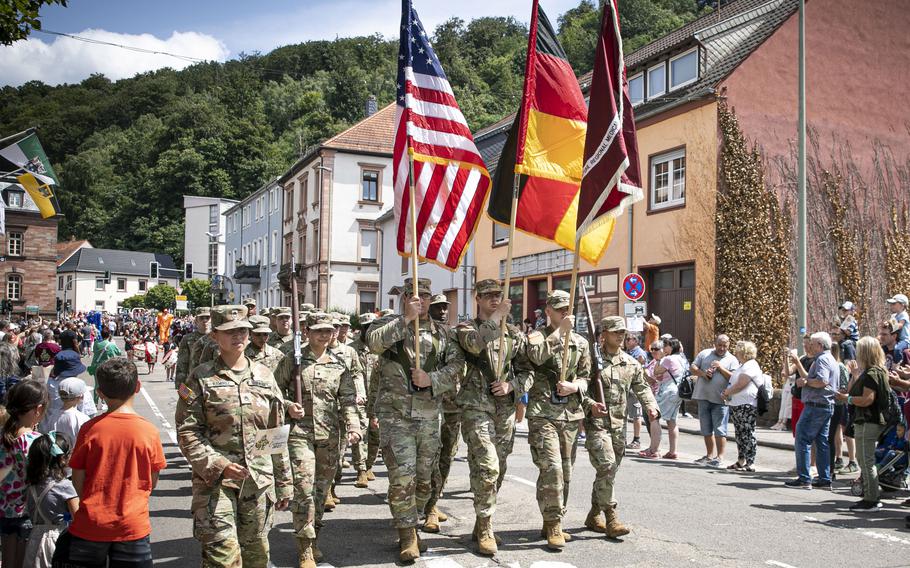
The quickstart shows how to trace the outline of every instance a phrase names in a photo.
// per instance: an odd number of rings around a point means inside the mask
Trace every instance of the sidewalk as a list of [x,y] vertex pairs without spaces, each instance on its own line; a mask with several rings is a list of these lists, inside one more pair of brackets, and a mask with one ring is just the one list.
[[[761,427],[757,427],[755,434],[758,445],[773,448],[792,451],[794,448],[794,439],[792,434],[789,430],[779,431]],[[701,436],[699,422],[698,418],[691,418],[684,417],[680,414],[678,418],[679,432]],[[735,428],[732,420],[729,421],[727,440],[731,441],[735,440]]]

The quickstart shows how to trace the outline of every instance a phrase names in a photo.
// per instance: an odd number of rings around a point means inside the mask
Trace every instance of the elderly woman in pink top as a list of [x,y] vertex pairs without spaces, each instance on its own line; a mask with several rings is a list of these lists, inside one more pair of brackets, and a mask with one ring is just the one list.
[[[681,345],[678,339],[671,338],[665,341],[658,340],[652,343],[649,347],[653,359],[645,369],[646,375],[654,391],[661,413],[661,418],[667,421],[669,442],[669,451],[662,456],[665,459],[678,459],[676,451],[679,431],[677,421],[681,400],[678,396],[678,383],[685,373],[685,366],[680,356]],[[651,436],[651,442],[649,448],[639,453],[640,457],[653,459],[659,457],[659,449],[662,435],[659,419],[649,423],[649,432]]]

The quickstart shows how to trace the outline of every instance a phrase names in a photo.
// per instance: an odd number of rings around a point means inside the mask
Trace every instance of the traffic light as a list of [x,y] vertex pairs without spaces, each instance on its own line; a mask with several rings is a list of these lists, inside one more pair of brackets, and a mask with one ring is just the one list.
[[68,300],[65,301],[65,310],[68,312],[72,311],[72,301],[68,299]]
[[112,271],[108,270],[104,272],[104,280],[106,284],[110,284],[111,282],[111,272]]
[[150,261],[149,277],[153,279],[159,278],[159,263],[152,261],[151,263]]
[[56,311],[58,312],[62,311],[63,304],[62,299],[58,298],[56,300]]
[[184,276],[184,281],[188,281],[193,279],[193,264],[191,263],[186,263],[185,265]]

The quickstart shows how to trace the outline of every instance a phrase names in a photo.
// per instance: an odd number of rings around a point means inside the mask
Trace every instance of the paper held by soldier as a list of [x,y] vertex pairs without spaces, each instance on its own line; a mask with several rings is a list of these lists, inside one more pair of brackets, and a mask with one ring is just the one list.
[[290,425],[285,425],[280,427],[262,430],[257,431],[252,453],[253,457],[276,454],[280,454],[287,450],[290,429]]

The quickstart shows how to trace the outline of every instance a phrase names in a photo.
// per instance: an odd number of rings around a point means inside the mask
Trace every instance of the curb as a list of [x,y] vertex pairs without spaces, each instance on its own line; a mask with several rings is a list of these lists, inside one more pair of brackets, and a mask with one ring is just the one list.
[[[790,451],[794,451],[794,446],[795,445],[771,441],[764,441],[757,437],[756,438],[758,447],[759,446]],[[697,429],[679,426],[679,431],[682,433],[692,434],[701,437],[701,431]],[[727,434],[726,439],[731,442],[735,442],[735,436]]]

